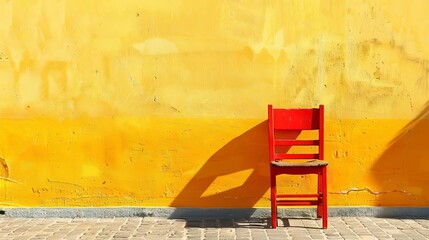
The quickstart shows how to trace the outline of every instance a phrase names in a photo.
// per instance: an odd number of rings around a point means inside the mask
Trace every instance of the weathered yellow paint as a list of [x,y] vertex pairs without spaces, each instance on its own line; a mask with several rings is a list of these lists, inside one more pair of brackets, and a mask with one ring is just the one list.
[[[16,207],[165,206],[186,207],[269,207],[266,126],[266,107],[269,102],[280,107],[313,107],[323,103],[326,107],[326,157],[329,161],[329,205],[340,206],[429,206],[429,165],[426,139],[429,134],[428,99],[429,87],[429,40],[427,36],[429,3],[424,0],[400,1],[305,0],[285,1],[124,1],[18,0],[0,0],[0,150],[0,205]],[[314,176],[304,177],[281,177],[287,184],[279,190],[296,192],[314,189]]]

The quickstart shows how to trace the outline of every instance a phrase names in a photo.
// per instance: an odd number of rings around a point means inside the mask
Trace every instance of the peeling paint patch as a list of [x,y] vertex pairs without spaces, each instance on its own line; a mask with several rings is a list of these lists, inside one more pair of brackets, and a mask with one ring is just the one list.
[[15,183],[20,183],[17,181],[9,178],[10,174],[10,171],[7,163],[5,159],[0,157],[0,166],[1,164],[0,173],[0,180],[2,180]]
[[51,183],[55,183],[62,184],[72,185],[80,188],[85,188],[81,185],[80,185],[73,183],[66,182],[60,181],[52,180],[48,178],[47,181]]
[[172,42],[165,39],[159,38],[153,38],[147,40],[143,42],[134,44],[133,47],[141,53],[145,55],[152,55],[171,54],[179,52],[176,46],[173,42]]
[[328,192],[331,194],[342,194],[347,195],[351,192],[367,192],[373,195],[375,195],[377,196],[381,194],[396,193],[402,193],[408,195],[413,195],[413,194],[404,190],[395,190],[385,191],[381,192],[372,190],[370,188],[366,187],[362,188],[351,188],[338,192]]
[[8,178],[10,174],[9,168],[7,163],[5,159],[0,157],[0,162],[1,166],[0,171],[1,171],[0,173],[1,177]]
[[0,176],[0,180],[2,180],[15,183],[20,183],[20,182],[9,178],[1,177]]

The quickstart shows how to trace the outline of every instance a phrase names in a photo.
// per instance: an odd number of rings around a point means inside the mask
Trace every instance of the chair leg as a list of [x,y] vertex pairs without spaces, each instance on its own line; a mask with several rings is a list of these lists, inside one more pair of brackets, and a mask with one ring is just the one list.
[[271,180],[271,219],[272,227],[273,229],[277,227],[277,207],[276,180],[276,176],[275,171],[272,167],[270,170]]
[[323,179],[322,174],[318,174],[318,183],[317,181],[318,186],[318,190],[317,190],[319,195],[318,200],[319,200],[319,204],[317,206],[317,218],[322,218],[323,212]]
[[323,192],[323,212],[322,225],[325,230],[328,226],[328,215],[327,196],[327,167],[323,167],[322,172],[323,178],[322,176]]

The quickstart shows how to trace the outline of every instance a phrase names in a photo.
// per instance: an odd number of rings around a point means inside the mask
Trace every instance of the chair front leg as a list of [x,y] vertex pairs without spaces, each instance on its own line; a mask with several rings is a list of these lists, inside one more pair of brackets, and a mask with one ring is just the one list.
[[271,222],[272,228],[276,228],[277,226],[277,207],[276,180],[276,175],[275,168],[271,167],[270,166],[270,170],[271,188]]
[[319,173],[318,176],[318,190],[317,190],[319,195],[318,199],[317,212],[317,218],[322,218],[323,214],[323,195],[324,197],[323,190],[323,174]]
[[322,172],[323,178],[322,176],[323,190],[323,212],[322,225],[325,230],[328,226],[328,215],[327,196],[327,166],[323,167]]

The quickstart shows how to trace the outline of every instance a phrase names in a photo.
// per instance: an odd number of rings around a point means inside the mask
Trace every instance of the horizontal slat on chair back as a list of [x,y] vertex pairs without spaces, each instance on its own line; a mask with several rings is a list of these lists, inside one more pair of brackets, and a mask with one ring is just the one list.
[[[305,146],[318,146],[319,144],[319,140],[305,140],[285,139],[274,139],[274,148],[279,147],[287,147],[302,146],[306,148],[308,148]],[[310,153],[306,152],[308,153],[275,153],[274,159],[278,160],[283,159],[316,159],[320,156],[316,153]]]
[[319,128],[319,109],[273,109],[274,129],[285,130],[310,130]]
[[281,153],[277,153],[273,155],[275,160],[288,159],[319,159],[319,154],[295,154]]
[[275,146],[315,146],[319,145],[319,140],[300,140],[282,139],[274,139],[274,142]]

